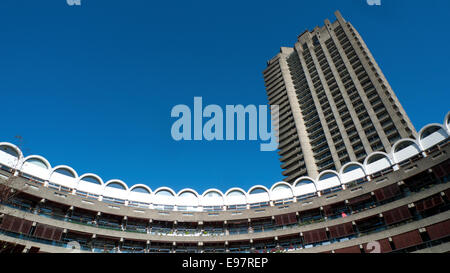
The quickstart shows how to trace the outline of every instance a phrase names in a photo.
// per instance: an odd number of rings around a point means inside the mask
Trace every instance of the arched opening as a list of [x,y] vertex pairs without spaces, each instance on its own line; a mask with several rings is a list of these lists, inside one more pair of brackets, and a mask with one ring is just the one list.
[[312,179],[307,177],[302,177],[304,178],[299,178],[294,184],[294,195],[296,196],[297,202],[312,198],[312,197],[316,196],[316,194],[317,190],[313,180]]
[[116,182],[110,182],[112,183],[108,183],[106,186],[106,188],[112,188],[122,190],[126,190],[126,188],[123,184]]
[[258,208],[266,207],[270,205],[270,195],[268,189],[262,186],[254,186],[249,190],[248,195],[248,202],[251,209]]
[[96,199],[97,199],[103,194],[104,188],[103,190],[104,185],[102,179],[98,176],[94,174],[89,173],[81,176],[78,183],[76,190],[76,194],[80,196]]
[[223,209],[224,203],[223,194],[217,190],[208,190],[203,194],[202,198],[202,202],[203,210],[206,211],[222,211]]
[[147,186],[141,185],[137,184],[139,185],[134,185],[130,190],[130,192],[128,198],[129,202],[128,205],[134,207],[149,208],[151,201],[151,191]]
[[18,148],[14,147],[11,143],[11,145],[7,144],[1,144],[0,147],[0,167],[3,166],[3,169],[7,171],[12,173],[13,169],[17,169],[19,164],[19,161],[21,157],[21,152],[19,152]]
[[132,192],[144,194],[151,194],[151,193],[147,188],[140,186],[136,187],[135,187],[130,191]]
[[235,189],[230,189],[226,194],[226,200],[227,210],[243,210],[247,208],[247,199],[246,194],[243,190],[238,188],[233,188]]
[[338,191],[342,189],[339,177],[337,173],[333,171],[326,171],[319,175],[316,185],[317,190],[321,192],[322,196],[323,195]]
[[161,189],[156,189],[154,197],[153,208],[159,210],[165,210],[170,211],[174,210],[174,208],[176,204],[176,198],[175,200],[176,194],[171,189],[167,188],[163,188]]
[[1,151],[13,157],[17,158],[21,157],[20,156],[16,149],[10,146],[5,145],[1,145],[0,147],[0,151]]
[[52,188],[69,192],[73,190],[76,187],[77,183],[77,178],[78,176],[75,171],[71,168],[67,166],[58,166],[60,167],[55,167],[49,179],[49,187]]
[[98,185],[102,185],[101,181],[97,178],[92,176],[85,176],[80,179],[81,182],[85,182],[94,184]]
[[418,145],[416,144],[414,140],[410,139],[403,139],[405,140],[401,140],[395,144],[394,143],[393,150],[393,156],[394,162],[400,165],[400,167],[403,163],[407,162],[406,163],[410,160],[415,159],[416,156],[420,155],[420,149]]
[[182,190],[178,195],[177,209],[180,211],[197,211],[199,206],[199,201],[198,196],[194,191],[190,190]]
[[446,130],[445,131],[441,124],[432,124],[425,126],[419,133],[419,140],[423,150],[428,150],[444,141],[448,139],[448,134]]
[[350,162],[343,166],[342,169],[340,176],[342,184],[346,184],[348,188],[354,186],[352,185],[357,185],[363,183],[367,181],[365,171],[362,165],[358,163],[354,162]]
[[387,154],[380,152],[376,152],[371,154],[366,158],[365,163],[365,167],[367,174],[367,175],[371,175],[374,177],[380,176],[384,173],[390,172],[392,169],[392,165],[391,161],[387,155]]
[[25,161],[25,163],[28,163],[37,167],[42,168],[48,170],[49,168],[49,166],[42,160],[38,158],[30,158]]
[[41,184],[41,185],[45,183],[46,180],[48,180],[51,172],[50,170],[51,168],[49,162],[44,159],[38,156],[30,156],[25,159],[25,160],[21,168],[22,174],[23,176],[36,182]]
[[271,190],[271,198],[274,202],[274,205],[279,205],[291,203],[293,202],[293,194],[292,189],[290,185],[284,182],[279,182],[274,185],[273,186]]

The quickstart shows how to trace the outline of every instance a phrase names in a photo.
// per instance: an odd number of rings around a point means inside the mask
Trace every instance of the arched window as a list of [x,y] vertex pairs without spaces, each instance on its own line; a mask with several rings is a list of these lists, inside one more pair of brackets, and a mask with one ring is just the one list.
[[70,170],[66,168],[59,168],[58,170],[57,168],[54,172],[59,174],[73,178],[75,178],[76,177],[74,173]]
[[336,172],[330,171],[325,171],[324,173],[320,174],[316,185],[318,191],[324,191],[328,190],[332,191],[337,190],[337,188],[341,185],[339,177]]
[[44,169],[48,169],[49,168],[45,162],[40,159],[36,158],[31,158],[25,161],[25,162]]
[[260,194],[264,194],[268,195],[267,189],[266,191],[264,188],[256,188],[252,190],[251,190],[249,194],[251,195]]
[[203,195],[202,201],[203,209],[206,211],[219,211],[223,209],[224,201],[223,194],[217,190],[213,189],[211,190],[207,190]]
[[110,182],[112,183],[108,183],[106,186],[106,187],[113,188],[121,190],[126,190],[126,187],[120,183],[118,182]]
[[98,180],[98,178],[91,176],[84,176],[86,177],[82,177],[80,181],[99,185],[103,184]]
[[299,197],[301,197],[296,199],[298,200],[302,200],[316,195],[317,190],[313,180],[310,178],[305,178],[299,178],[294,184],[294,196]]
[[293,195],[292,188],[287,183],[283,182],[279,182],[274,185],[271,190],[271,196],[270,194],[271,199],[275,201],[275,205],[277,205],[289,203],[293,201]]
[[184,192],[179,195],[179,197],[188,199],[191,198],[197,198],[197,197],[194,193],[187,191]]
[[14,157],[19,158],[19,154],[15,149],[11,147],[6,145],[2,145],[1,147],[0,145],[0,151],[1,151],[9,155]]
[[245,192],[242,189],[236,188],[232,189],[230,189],[226,194],[226,204],[230,210],[234,210],[245,209],[246,207],[247,200]]
[[398,141],[393,147],[393,158],[395,163],[400,163],[406,160],[415,156],[420,153],[420,149],[418,145],[416,144],[414,140],[410,139],[405,139]]
[[215,191],[211,191],[207,193],[206,193],[204,197],[209,198],[222,198],[222,195],[219,193]]
[[198,205],[199,207],[199,202],[198,195],[192,190],[189,189],[181,191],[178,195],[178,199],[177,202],[178,210],[187,211],[197,210]]
[[391,161],[387,155],[387,154],[380,152],[374,152],[367,157],[365,161],[365,168],[368,176],[382,171],[388,169],[392,167],[392,165]]
[[19,160],[21,156],[21,152],[15,147],[11,144],[11,145],[4,143],[6,144],[0,144],[0,164],[9,167],[14,168],[18,168]]
[[265,187],[261,186],[255,186],[249,190],[248,197],[248,203],[250,203],[250,207],[253,208],[267,206],[270,200],[270,196],[269,192]]
[[342,184],[346,184],[354,182],[363,182],[364,179],[365,181],[365,176],[366,176],[364,168],[359,163],[353,162],[347,163],[349,164],[344,165],[342,171],[340,175],[341,181]]
[[162,196],[173,197],[174,195],[171,191],[167,190],[160,190],[156,192],[155,195],[158,196]]
[[425,126],[419,133],[419,140],[423,150],[427,150],[436,145],[447,139],[449,137],[448,134],[440,124],[432,124]]
[[135,187],[130,191],[133,192],[145,194],[151,194],[149,190],[147,188],[140,186],[136,187]]
[[243,192],[236,190],[234,190],[230,192],[226,195],[229,197],[240,197],[244,196],[245,198],[245,194]]

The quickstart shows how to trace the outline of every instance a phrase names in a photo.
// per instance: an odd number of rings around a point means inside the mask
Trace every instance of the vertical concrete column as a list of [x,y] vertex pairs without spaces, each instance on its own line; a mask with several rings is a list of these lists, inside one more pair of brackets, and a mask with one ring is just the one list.
[[[338,111],[332,95],[331,94],[330,89],[325,78],[325,76],[319,62],[315,52],[314,47],[309,41],[308,46],[310,46],[310,53],[319,77],[322,86],[334,117],[338,127],[339,131],[341,134],[344,144],[348,153],[353,152],[352,146],[351,145],[346,131],[343,125],[343,123]],[[334,154],[333,159],[335,163],[337,171],[340,169],[341,165],[335,146],[329,148],[332,154]],[[326,127],[329,130],[326,120],[322,127]],[[325,56],[324,46],[323,43],[320,43]],[[302,46],[297,42],[296,47],[300,48]],[[334,141],[329,143],[333,143],[334,145]],[[318,38],[319,42],[321,40]],[[315,30],[318,31],[318,28]]]
[[318,175],[318,171],[313,154],[312,148],[311,146],[301,110],[295,88],[292,79],[286,58],[295,51],[291,48],[282,48],[282,55],[279,60],[283,78],[285,85],[289,102],[297,131],[298,138],[300,143],[308,176],[315,177]]
[[[375,128],[386,151],[390,148],[390,144],[379,121],[367,96],[358,78],[338,39],[333,30],[331,36],[337,48],[339,53],[343,60],[345,66],[348,71],[358,93],[360,97]],[[340,25],[345,31],[346,27],[346,23],[338,11],[337,11],[336,16]],[[367,68],[363,65],[365,64],[358,54],[358,56],[363,66],[367,72]],[[372,151],[370,145],[366,150],[368,151]]]
[[[350,98],[347,93],[345,87],[335,64],[332,59],[331,55],[326,45],[321,41],[320,42],[322,47],[326,58],[339,89],[344,100],[353,122],[358,133],[365,150],[367,154],[370,154],[372,151],[370,144],[359,120]],[[335,46],[338,47],[334,41],[337,39],[335,36],[333,40],[333,31],[330,29],[331,23],[328,19],[325,21],[325,25],[330,36]],[[352,146],[351,145],[348,149],[349,156],[351,161],[357,161],[357,159]],[[338,126],[343,126],[343,124],[338,124]]]
[[[298,55],[304,71],[310,91],[311,91],[311,95],[313,99],[315,107],[317,111],[321,125],[323,129],[330,152],[332,156],[333,162],[339,161],[334,144],[323,113],[317,94],[317,90],[314,86],[311,75],[307,67],[305,59],[303,56],[303,50],[301,46],[298,46],[297,49]],[[309,32],[301,36],[306,40],[307,45],[312,57],[311,39],[311,36]],[[312,177],[314,180],[317,176]],[[314,160],[315,163],[315,157]]]

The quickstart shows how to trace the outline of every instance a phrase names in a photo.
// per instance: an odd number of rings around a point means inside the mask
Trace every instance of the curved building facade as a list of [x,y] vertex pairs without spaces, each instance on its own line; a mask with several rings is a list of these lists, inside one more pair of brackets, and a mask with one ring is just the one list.
[[19,148],[10,143],[0,142],[0,190],[12,193],[8,199],[3,196],[0,208],[0,241],[4,244],[3,251],[18,252],[72,252],[74,243],[81,252],[154,252],[197,253],[220,252],[243,253],[282,252],[355,252],[450,252],[450,166],[449,155],[450,111],[442,124],[429,124],[418,133],[416,138],[399,139],[393,146],[390,153],[372,152],[362,162],[348,162],[337,171],[327,170],[320,172],[316,178],[298,177],[293,184],[278,182],[269,188],[262,185],[256,185],[247,191],[237,187],[224,192],[211,188],[200,194],[190,187],[177,192],[167,187],[154,189],[142,184],[130,186],[118,179],[105,181],[97,175],[90,173],[80,175],[70,166],[53,166],[44,157],[35,155],[24,156]]

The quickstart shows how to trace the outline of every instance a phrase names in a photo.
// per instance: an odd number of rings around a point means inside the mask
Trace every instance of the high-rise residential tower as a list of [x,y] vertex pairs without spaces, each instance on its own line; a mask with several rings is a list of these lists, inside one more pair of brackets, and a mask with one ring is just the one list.
[[269,105],[279,105],[279,153],[286,182],[293,182],[299,177],[307,175],[314,178],[323,170],[338,170],[349,161],[363,161],[372,151],[383,151],[389,153],[393,144],[401,138],[414,138],[417,134],[407,115],[364,41],[354,27],[337,11],[335,14],[337,19],[333,24],[327,19],[324,26],[314,28],[313,32],[306,31],[299,36],[294,48],[282,47],[279,53],[267,63],[267,67],[263,72]]

